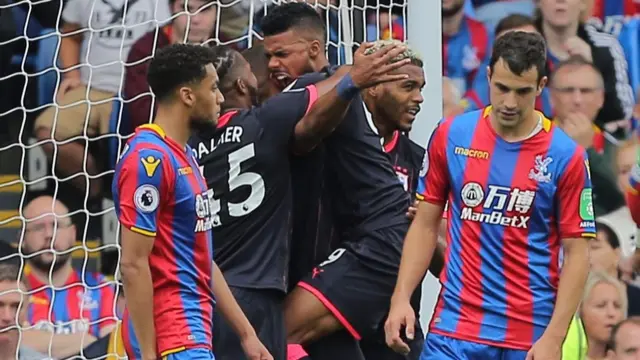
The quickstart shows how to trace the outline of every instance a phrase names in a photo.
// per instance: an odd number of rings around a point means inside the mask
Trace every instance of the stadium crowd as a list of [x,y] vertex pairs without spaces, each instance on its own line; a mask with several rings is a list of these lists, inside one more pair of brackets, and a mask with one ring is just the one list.
[[[262,103],[303,74],[291,70],[307,61],[314,70],[344,63],[345,53],[355,51],[342,43],[337,0],[309,0],[326,26],[326,48],[278,46],[282,33],[269,17],[275,6],[260,1],[168,0],[66,0],[34,1],[0,0],[0,173],[23,171],[17,156],[7,155],[15,144],[24,144],[32,137],[45,154],[50,174],[39,180],[47,182],[46,190],[23,194],[19,203],[23,226],[0,243],[0,359],[18,359],[114,358],[125,356],[121,325],[126,299],[116,274],[118,253],[108,246],[87,250],[80,262],[74,262],[72,254],[78,240],[83,246],[88,234],[103,234],[100,223],[86,218],[103,216],[103,199],[114,199],[111,187],[114,166],[126,139],[140,126],[151,122],[159,107],[147,79],[152,56],[160,49],[183,42],[207,44],[217,49],[219,85],[227,103],[239,108],[243,97],[232,89],[236,79],[229,82],[222,78],[249,73],[255,74],[256,102]],[[590,272],[579,307],[563,345],[563,359],[640,359],[640,257],[636,251],[640,215],[640,0],[442,0],[443,118],[447,118],[483,108],[490,104],[487,70],[495,40],[514,30],[541,34],[546,42],[549,80],[535,106],[588,152],[596,228],[596,238],[590,241]],[[412,125],[374,123],[399,177],[414,200],[425,144],[414,144],[406,137]],[[405,1],[367,0],[359,42],[383,39],[407,40]],[[310,248],[293,242],[289,250],[289,281],[267,286],[278,296],[290,290],[313,265],[326,259],[337,247],[332,227],[313,224],[319,230],[315,237],[332,241],[317,242]],[[361,339],[364,356],[386,349],[383,336]],[[392,151],[399,140],[416,154],[410,164],[399,164]],[[323,204],[293,202],[293,214],[322,211]],[[38,62],[50,41],[59,42],[44,68]],[[87,270],[90,252],[101,253],[100,266]],[[56,65],[61,70],[51,83],[45,70]],[[221,263],[220,267],[232,290],[235,284]],[[293,235],[309,233],[308,229],[297,229],[294,222]],[[308,177],[317,176],[322,169],[308,169]],[[303,198],[306,190],[294,188],[292,193]],[[114,243],[116,239],[101,239],[101,244]],[[403,359],[418,359],[414,351]],[[284,104],[292,113],[296,111],[293,104]],[[422,67],[422,59],[408,56]],[[420,98],[413,105],[419,110]],[[422,84],[411,85],[419,91]]]

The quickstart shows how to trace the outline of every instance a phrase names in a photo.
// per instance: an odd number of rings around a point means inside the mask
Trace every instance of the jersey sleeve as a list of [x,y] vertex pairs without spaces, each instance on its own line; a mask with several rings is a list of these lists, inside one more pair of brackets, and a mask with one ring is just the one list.
[[446,148],[447,143],[445,130],[440,123],[434,131],[429,142],[424,156],[419,178],[416,196],[418,200],[441,204],[445,204],[449,188],[449,180],[447,172]]
[[90,18],[90,13],[87,12],[86,5],[85,7],[86,2],[82,0],[68,0],[65,5],[62,14],[62,18],[64,22],[78,25],[81,27],[87,27],[88,23],[88,19]]
[[596,232],[594,210],[592,200],[592,196],[591,177],[588,159],[585,150],[579,147],[564,168],[563,172],[559,178],[556,196],[558,207],[558,227],[560,238],[595,237]]
[[173,173],[169,165],[170,159],[160,150],[142,148],[129,152],[121,161],[116,176],[116,212],[121,225],[133,231],[148,236],[155,237],[157,232],[157,220],[159,211],[167,204],[169,190],[171,186]]
[[318,98],[318,93],[315,85],[311,84],[301,89],[292,89],[281,93],[269,99],[257,110],[258,120],[262,122],[262,126],[270,139],[275,143],[279,145],[287,145],[291,138],[295,125],[306,115]]

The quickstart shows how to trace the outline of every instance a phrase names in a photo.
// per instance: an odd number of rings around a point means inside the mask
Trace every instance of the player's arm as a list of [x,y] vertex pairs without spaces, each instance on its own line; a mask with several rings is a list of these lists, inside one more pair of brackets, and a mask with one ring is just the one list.
[[149,257],[153,247],[154,237],[146,236],[123,226],[121,236],[121,271],[124,290],[127,294],[127,307],[144,359],[156,359],[156,341],[153,308],[153,291],[152,278],[149,263]]
[[589,269],[589,239],[594,238],[596,230],[593,210],[590,172],[586,154],[580,147],[569,162],[560,178],[556,195],[557,208],[559,213],[558,226],[564,253],[564,260],[560,277],[555,305],[551,320],[543,336],[547,336],[561,344],[565,336],[582,296]]
[[385,325],[386,343],[396,351],[402,353],[408,353],[410,347],[401,339],[400,332],[402,327],[406,325],[406,335],[409,340],[413,339],[415,322],[415,314],[410,303],[410,298],[431,265],[437,244],[440,225],[449,189],[448,175],[446,155],[446,131],[441,123],[433,133],[427,149],[420,174],[421,178],[416,196],[420,203],[415,217],[405,238],[397,281],[391,300],[390,312]]
[[116,210],[122,227],[121,238],[121,256],[120,265],[124,291],[127,295],[127,308],[142,355],[143,359],[157,359],[153,301],[154,293],[149,261],[157,231],[157,223],[158,215],[162,208],[162,196],[172,188],[168,178],[172,175],[163,152],[147,149],[127,153],[116,175],[115,185],[117,194]]
[[384,82],[399,80],[406,78],[404,74],[389,74],[393,71],[408,63],[408,58],[392,64],[391,60],[406,50],[405,45],[389,45],[369,55],[365,55],[365,51],[374,44],[364,43],[354,55],[354,65],[349,69],[346,75],[341,74],[348,69],[341,69],[330,78],[317,84],[315,88],[318,98],[312,105],[309,110],[295,126],[294,131],[293,150],[297,153],[304,153],[313,149],[319,142],[336,128],[342,120],[353,98],[363,89]]
[[273,358],[259,339],[253,327],[243,312],[241,308],[235,299],[221,271],[214,261],[212,269],[213,289],[214,295],[217,301],[217,309],[225,318],[232,327],[240,339],[243,348],[248,358],[265,359],[273,360]]
[[214,261],[212,271],[213,287],[213,291],[216,301],[217,310],[221,313],[234,330],[238,337],[242,340],[246,338],[256,336],[255,330],[252,326],[235,299],[221,271]]

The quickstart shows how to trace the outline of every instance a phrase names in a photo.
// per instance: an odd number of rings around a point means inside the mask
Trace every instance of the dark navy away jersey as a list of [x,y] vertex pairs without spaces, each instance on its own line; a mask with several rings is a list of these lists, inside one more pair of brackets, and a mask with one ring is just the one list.
[[393,136],[392,140],[383,147],[389,156],[392,164],[400,182],[403,186],[404,190],[410,194],[412,201],[415,199],[415,195],[418,183],[420,170],[422,166],[425,150],[406,136],[398,131],[396,131]]
[[[326,153],[325,162],[325,183],[331,195],[332,210],[340,239],[348,240],[351,234],[362,234],[395,226],[409,226],[406,214],[410,201],[409,194],[405,192],[383,147],[382,140],[372,120],[371,115],[358,94],[353,100],[344,119],[331,135],[324,140]],[[291,86],[298,89],[326,78],[327,73],[313,73],[302,76]],[[402,244],[393,244],[397,249]]]
[[213,225],[216,249],[215,261],[223,272],[228,283],[232,286],[250,288],[268,288],[286,291],[291,229],[291,185],[289,155],[291,147],[290,143],[295,125],[306,113],[318,96],[314,85],[306,88],[277,95],[258,107],[246,110],[228,112],[222,116],[216,129],[208,133],[201,133],[191,139],[190,143],[201,166],[212,196],[211,206],[216,214]]

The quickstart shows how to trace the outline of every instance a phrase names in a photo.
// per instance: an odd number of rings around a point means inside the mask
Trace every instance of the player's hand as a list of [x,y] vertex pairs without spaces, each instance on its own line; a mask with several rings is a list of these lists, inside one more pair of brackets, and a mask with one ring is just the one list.
[[81,85],[81,81],[79,75],[69,75],[63,79],[60,84],[58,90],[57,96],[57,100],[60,101],[62,97],[63,96],[68,92]]
[[405,355],[410,352],[410,346],[402,339],[401,334],[403,327],[404,329],[407,340],[413,340],[415,332],[415,314],[413,309],[408,300],[399,302],[392,299],[389,315],[384,326],[386,343],[390,348],[399,353]]
[[562,350],[563,338],[555,338],[543,334],[543,335],[533,346],[529,351],[526,356],[526,360],[561,360],[562,356]]
[[273,357],[255,334],[245,337],[242,341],[242,346],[244,351],[246,355],[248,360],[273,360]]
[[415,200],[413,204],[410,206],[406,215],[410,220],[412,220],[414,219],[417,212],[417,209],[419,205],[419,201],[417,200]]
[[393,44],[385,46],[371,54],[365,55],[366,51],[375,44],[366,42],[358,48],[354,55],[354,62],[349,73],[355,86],[361,89],[367,88],[382,83],[405,79],[409,76],[406,74],[391,74],[391,72],[409,63],[411,59],[405,59],[394,63],[390,63],[392,59],[396,57],[406,50],[407,46],[403,44]]
[[564,44],[565,48],[570,55],[577,55],[581,56],[590,62],[593,62],[592,55],[591,47],[583,40],[577,36],[574,36],[566,40]]
[[586,149],[593,146],[594,130],[593,123],[586,115],[576,112],[567,116],[567,117],[563,122],[562,129],[575,141]]

